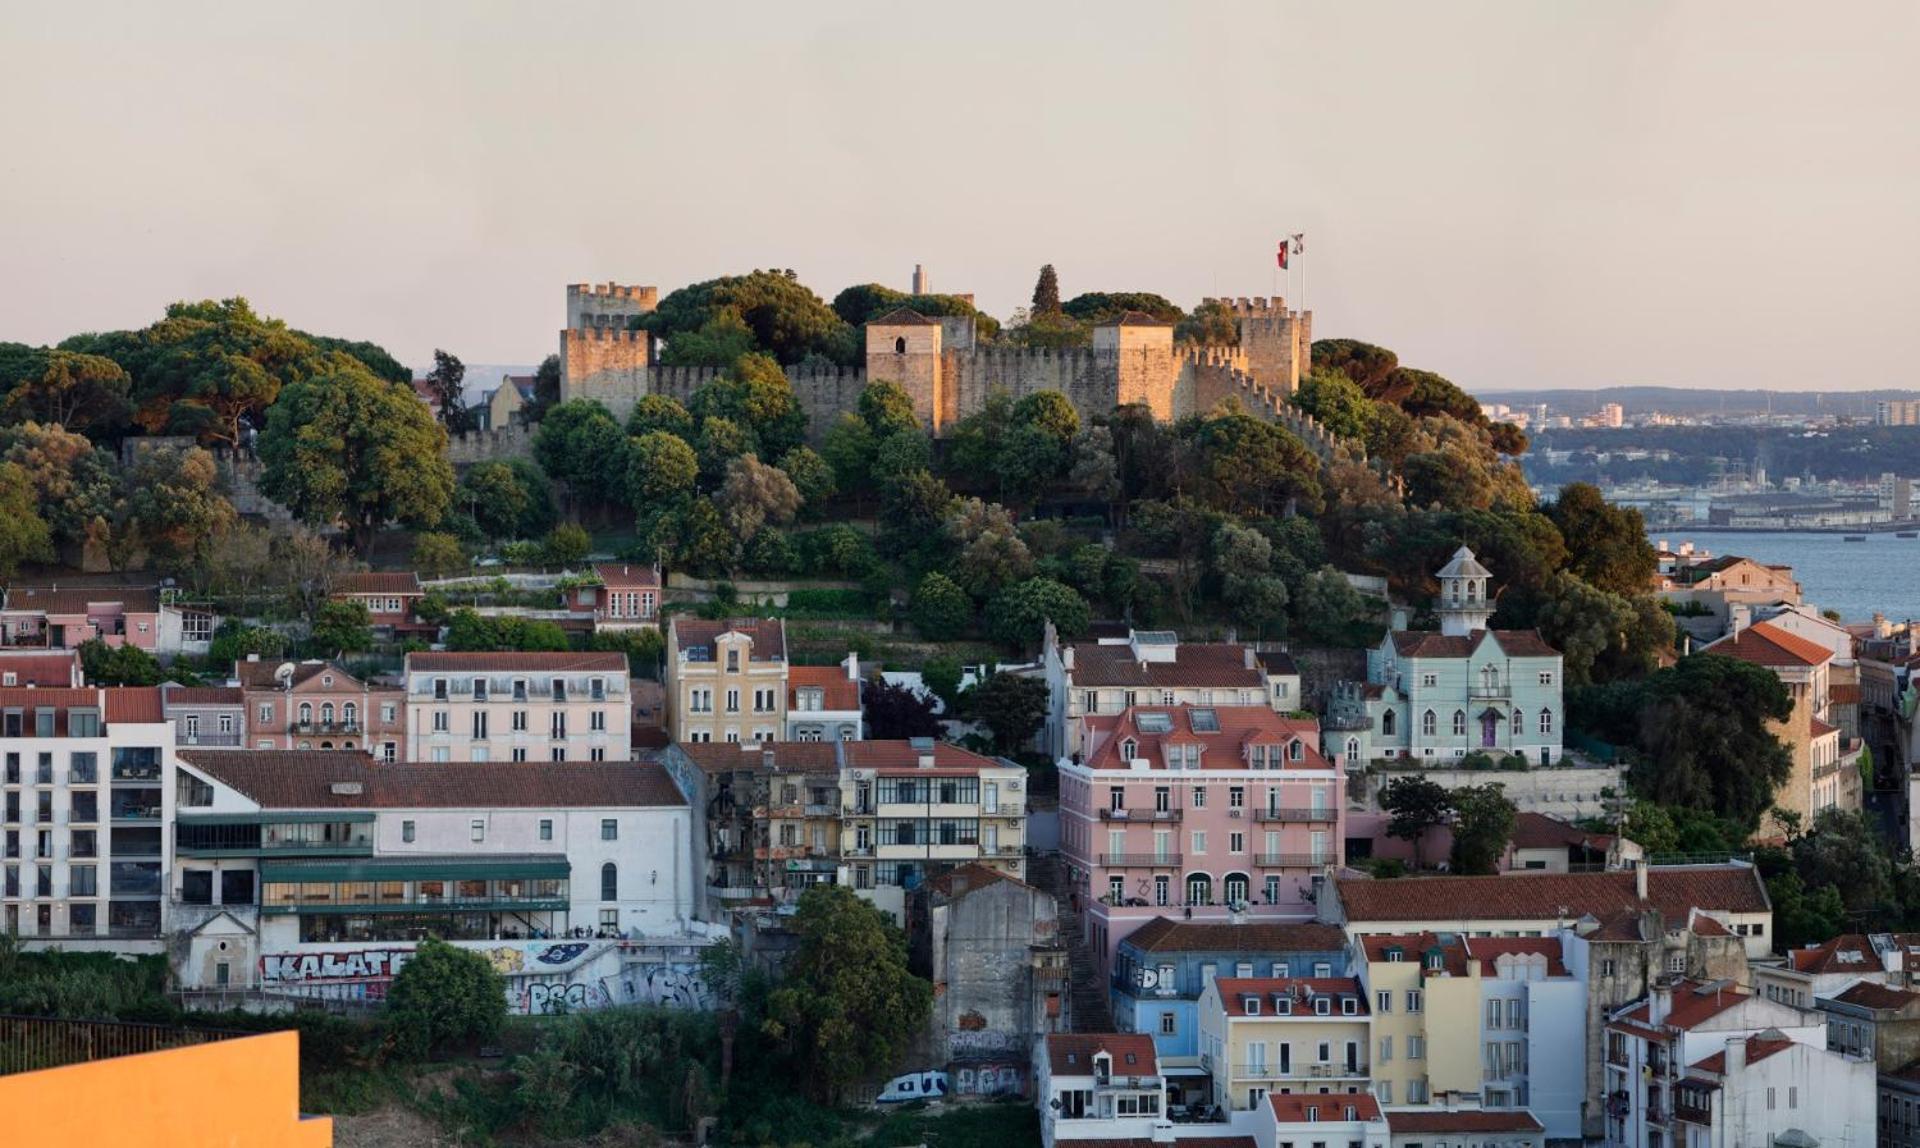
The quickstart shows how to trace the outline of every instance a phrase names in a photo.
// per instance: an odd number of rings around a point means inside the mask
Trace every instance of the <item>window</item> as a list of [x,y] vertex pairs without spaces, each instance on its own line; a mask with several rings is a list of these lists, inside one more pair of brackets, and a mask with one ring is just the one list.
[[740,651],[736,648],[727,650],[726,667],[727,672],[732,673],[738,673],[740,665]]
[[410,820],[403,820],[401,829],[402,839],[403,843],[413,843],[416,838],[416,821]]
[[431,726],[432,732],[439,733],[449,732],[449,716],[447,711],[433,711]]
[[1490,1030],[1497,1030],[1502,1028],[1502,1002],[1497,999],[1491,999],[1485,1002],[1485,1027]]
[[1393,1082],[1389,1080],[1375,1082],[1374,1088],[1379,1104],[1384,1107],[1393,1105]]
[[472,716],[472,739],[481,740],[488,737],[488,714],[484,711],[475,711]]
[[1200,809],[1206,807],[1206,790],[1204,786],[1195,786],[1192,791],[1192,797],[1191,804],[1193,808]]
[[1382,713],[1381,724],[1382,734],[1386,736],[1394,736],[1396,732],[1396,715],[1394,711],[1388,710]]
[[1434,736],[1437,732],[1437,717],[1433,710],[1427,710],[1422,714],[1421,723],[1421,733],[1426,736]]
[[1379,1062],[1390,1062],[1393,1058],[1393,1038],[1389,1036],[1380,1037],[1378,1058]]
[[1390,1013],[1392,1009],[1392,990],[1381,990],[1376,993],[1376,1012],[1381,1013]]
[[550,739],[563,739],[567,737],[567,730],[566,713],[562,711],[556,711],[550,715]]
[[553,821],[550,819],[541,819],[538,824],[538,839],[542,841],[553,841]]
[[485,821],[480,819],[472,819],[470,823],[470,840],[476,843],[483,842],[485,833]]
[[1524,715],[1520,710],[1515,710],[1512,716],[1512,732],[1516,735],[1523,735],[1525,731]]
[[1467,721],[1465,712],[1457,709],[1452,717],[1452,732],[1454,736],[1464,736],[1467,731]]
[[1425,688],[1433,688],[1437,686],[1437,674],[1431,673],[1426,673],[1421,676],[1421,686]]
[[1206,853],[1207,835],[1205,831],[1194,831],[1191,838],[1192,844],[1191,851],[1196,854],[1202,854]]
[[1229,848],[1232,853],[1245,853],[1245,839],[1243,833],[1235,832],[1230,834],[1229,841]]
[[1406,1012],[1411,1013],[1421,1013],[1423,1005],[1423,994],[1421,990],[1406,990]]
[[1160,1017],[1160,1034],[1169,1036],[1177,1034],[1177,1018],[1174,1012],[1161,1012]]
[[1424,1059],[1424,1036],[1411,1035],[1407,1037],[1406,1050],[1406,1059]]
[[618,826],[617,819],[609,818],[602,820],[600,826],[600,835],[602,841],[612,841],[618,839]]
[[726,691],[725,700],[725,712],[734,713],[740,712],[740,691],[736,688],[730,688]]
[[1541,735],[1552,735],[1554,721],[1552,711],[1544,708],[1540,711],[1538,728]]
[[617,866],[611,862],[606,862],[601,869],[601,901],[614,901],[618,899],[617,890],[618,885]]

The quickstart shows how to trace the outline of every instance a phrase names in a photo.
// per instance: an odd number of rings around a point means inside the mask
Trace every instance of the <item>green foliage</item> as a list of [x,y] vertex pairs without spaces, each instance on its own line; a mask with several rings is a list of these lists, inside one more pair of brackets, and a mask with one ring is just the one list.
[[1006,587],[993,597],[987,608],[986,621],[989,635],[1006,645],[1027,648],[1039,644],[1045,623],[1051,620],[1062,638],[1076,637],[1085,632],[1091,620],[1090,610],[1084,598],[1070,586],[1048,578],[1032,578]]
[[90,685],[121,686],[154,686],[167,679],[167,673],[148,652],[129,643],[114,648],[97,638],[82,642],[78,648],[85,679]]
[[1501,783],[1456,788],[1448,795],[1453,812],[1453,843],[1451,857],[1451,872],[1472,875],[1492,875],[1498,871],[1500,861],[1511,839],[1517,816],[1515,805],[1505,797]]
[[923,431],[922,423],[914,409],[912,398],[900,384],[889,380],[875,380],[865,385],[857,401],[857,413],[872,432],[876,441],[882,441],[896,434]]
[[1227,347],[1237,346],[1239,342],[1239,326],[1232,310],[1227,304],[1217,301],[1200,303],[1186,319],[1176,321],[1175,341],[1203,346]]
[[836,490],[835,470],[820,454],[806,446],[798,446],[787,452],[778,462],[779,469],[784,472],[800,495],[803,512],[815,518],[821,505],[833,496]]
[[129,375],[117,362],[100,356],[61,350],[46,351],[9,343],[1,346],[15,351],[11,362],[0,361],[1,419],[11,423],[37,423],[97,434],[112,433],[124,428],[132,412]]
[[1567,570],[1554,575],[1546,590],[1546,599],[1535,619],[1543,638],[1563,653],[1566,682],[1573,686],[1644,676],[1657,668],[1660,655],[1672,649],[1675,635],[1674,620],[1651,595],[1643,592],[1632,598],[1596,589]]
[[566,484],[576,498],[617,502],[627,487],[627,436],[608,410],[596,401],[575,399],[555,405],[539,423],[532,445],[534,458],[549,477]]
[[1349,440],[1364,441],[1373,421],[1374,404],[1357,384],[1340,372],[1316,369],[1302,384],[1290,400],[1292,404],[1316,419],[1332,434]]
[[488,461],[473,465],[460,475],[456,489],[455,505],[468,513],[483,536],[495,540],[532,537],[544,532],[552,522],[553,510],[545,477],[537,468],[522,460],[511,462]]
[[598,632],[589,640],[588,648],[595,651],[624,653],[627,657],[631,671],[635,675],[657,679],[665,646],[664,634],[659,630],[651,627],[628,630]]
[[883,490],[879,519],[880,527],[879,545],[883,553],[896,558],[914,558],[916,565],[931,566],[939,559],[944,542],[943,526],[953,504],[953,495],[946,485],[924,469],[895,480]]
[[1046,316],[1061,313],[1062,307],[1057,274],[1050,263],[1043,266],[1040,270],[1031,301],[1031,312],[1037,316]]
[[734,359],[727,374],[695,390],[687,407],[690,414],[703,428],[710,419],[727,419],[745,433],[747,449],[776,458],[800,444],[806,432],[806,418],[788,380],[777,362],[765,355],[749,354]]
[[626,428],[628,435],[637,439],[654,432],[661,432],[684,439],[691,439],[696,431],[694,418],[684,405],[672,397],[655,393],[647,393],[638,398],[629,416]]
[[960,499],[952,504],[944,528],[954,558],[950,565],[952,581],[975,599],[987,599],[1004,586],[1028,576],[1033,568],[1031,555],[1006,508],[976,499]]
[[957,658],[947,655],[941,655],[926,659],[921,668],[922,681],[933,693],[943,701],[950,713],[958,711],[960,699],[960,683],[962,675],[962,668]]
[[439,418],[450,434],[461,434],[473,429],[476,423],[475,414],[467,405],[464,395],[464,381],[465,367],[459,358],[437,348],[433,353],[434,365],[426,377],[427,388],[439,405]]
[[801,497],[793,481],[780,469],[762,463],[750,454],[736,458],[729,464],[724,484],[718,496],[719,506],[734,537],[744,542],[753,540],[766,526],[781,526],[791,522],[800,508]]
[[857,415],[843,412],[838,419],[828,430],[822,442],[822,456],[833,470],[838,488],[858,494],[868,486],[876,445],[876,439],[870,426]]
[[127,477],[127,525],[162,573],[178,577],[203,565],[211,548],[238,519],[234,508],[220,492],[220,478],[213,456],[203,448],[157,448],[139,453]]
[[801,572],[817,576],[848,578],[863,578],[879,563],[872,538],[845,524],[835,524],[812,531],[794,535],[793,542],[801,561]]
[[1445,824],[1453,811],[1452,799],[1447,789],[1422,774],[1396,776],[1382,788],[1379,799],[1381,808],[1390,815],[1388,835],[1413,843],[1417,866],[1423,864],[1421,855],[1424,836],[1430,829]]
[[962,636],[972,623],[974,606],[967,593],[947,575],[936,571],[925,575],[913,592],[909,613],[912,623],[921,636],[932,641],[946,641]]
[[1149,292],[1091,292],[1078,295],[1062,304],[1061,310],[1070,317],[1097,325],[1103,322],[1117,319],[1129,312],[1137,312],[1164,322],[1178,324],[1186,318],[1184,311],[1161,295]]
[[546,536],[542,543],[543,559],[546,565],[567,568],[577,567],[583,563],[590,551],[592,540],[585,528],[574,522],[557,524]]
[[1405,395],[1394,393],[1393,385],[1399,366],[1397,355],[1386,348],[1350,339],[1315,340],[1311,351],[1315,372],[1339,373],[1360,387],[1368,397],[1377,401],[1398,403]]
[[451,1045],[487,1040],[500,1031],[507,1014],[504,980],[483,955],[430,938],[421,942],[395,977],[388,991],[385,1010],[397,1051],[420,1059]]
[[1323,498],[1317,477],[1320,462],[1297,437],[1278,425],[1237,412],[1202,421],[1192,439],[1196,473],[1206,490],[1211,504],[1232,513],[1262,516],[1277,515],[1292,504],[1304,512],[1318,511]]
[[1328,565],[1304,578],[1291,600],[1296,631],[1308,644],[1335,647],[1364,645],[1377,640],[1379,608],[1376,602],[1356,590],[1341,572]]
[[802,895],[790,926],[800,939],[781,983],[768,997],[763,1032],[783,1046],[806,1071],[804,1077],[822,1098],[837,1098],[853,1083],[892,1068],[931,1012],[932,986],[908,972],[906,938],[880,911],[843,885],[813,884]]
[[250,654],[259,655],[263,660],[283,656],[287,647],[285,637],[275,630],[250,626],[236,618],[227,618],[216,628],[209,646],[208,664],[217,669],[226,667]]
[[443,578],[465,572],[469,564],[468,555],[458,539],[451,534],[436,532],[422,532],[416,536],[411,561],[414,568],[422,577],[431,579]]
[[21,564],[27,561],[47,561],[53,558],[50,529],[37,510],[37,497],[27,474],[16,462],[0,463],[0,580],[11,581]]
[[321,603],[312,618],[311,639],[313,648],[323,657],[333,657],[341,654],[363,652],[373,647],[369,611],[365,602],[359,599],[330,599]]
[[973,316],[977,333],[981,339],[991,339],[999,330],[998,321],[980,311],[965,297],[939,294],[911,295],[878,284],[870,283],[846,288],[836,295],[832,304],[833,309],[849,326],[858,327],[895,309],[905,307],[925,317]]
[[1043,680],[1000,671],[990,675],[961,695],[961,706],[967,716],[987,727],[992,735],[996,751],[1003,754],[1015,753],[1038,732],[1046,718],[1048,705],[1047,687]]
[[96,523],[104,524],[120,513],[116,505],[121,493],[120,475],[113,456],[90,440],[63,427],[30,423],[0,428],[0,460],[16,465],[24,472],[34,492],[37,514],[50,528],[52,541],[63,546],[84,543]]
[[676,502],[693,494],[699,474],[699,460],[693,448],[682,438],[663,430],[653,430],[632,440],[626,479],[627,498],[632,505],[643,512],[655,504]]
[[1556,501],[1545,508],[1568,543],[1568,569],[1596,588],[1629,597],[1646,594],[1658,564],[1653,547],[1647,539],[1643,517],[1638,510],[1607,503],[1597,488],[1585,483],[1574,483],[1562,488]]
[[445,457],[446,434],[408,388],[376,378],[357,363],[347,359],[325,372],[285,386],[272,408],[257,445],[264,468],[260,489],[312,526],[345,522],[360,553],[367,552],[375,529],[395,520],[411,526],[434,526],[448,510],[454,486],[453,470]]
[[[674,354],[675,340],[700,331],[720,315],[732,316],[751,334],[754,350],[771,355],[781,364],[795,364],[813,355],[850,365],[858,358],[853,330],[790,271],[757,270],[745,275],[723,277],[690,285],[669,293],[641,323],[656,336],[667,341],[669,362],[692,362]],[[731,357],[701,365],[727,365]]]
[[450,651],[473,652],[510,651],[529,652],[565,652],[572,646],[565,632],[554,622],[534,620],[517,616],[484,616],[469,608],[459,608],[450,613],[447,624],[446,646]]

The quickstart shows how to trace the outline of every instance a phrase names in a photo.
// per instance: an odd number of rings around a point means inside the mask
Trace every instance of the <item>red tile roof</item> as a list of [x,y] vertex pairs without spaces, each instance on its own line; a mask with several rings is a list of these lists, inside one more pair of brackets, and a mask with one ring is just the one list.
[[[836,772],[842,759],[848,767],[893,771],[918,771],[919,750],[906,740],[872,740],[852,742],[788,742],[727,744],[718,742],[680,743],[678,749],[708,773],[762,768],[769,753],[779,769],[804,772]],[[1000,762],[946,742],[936,742],[932,747],[935,764],[924,772],[933,775],[1003,767]]]
[[1395,631],[1391,635],[1395,651],[1402,657],[1433,658],[1464,658],[1470,656],[1491,636],[1502,652],[1510,656],[1531,657],[1556,657],[1560,653],[1549,645],[1534,630],[1475,630],[1471,636],[1451,636],[1429,631]]
[[1257,665],[1250,665],[1246,646],[1223,644],[1178,644],[1173,662],[1138,661],[1129,645],[1105,645],[1083,643],[1072,645],[1074,664],[1071,676],[1074,688],[1176,688],[1256,689],[1264,695],[1265,679]]
[[165,720],[161,700],[161,691],[156,687],[108,687],[101,691],[104,697],[104,715],[107,723],[157,723]]
[[1701,652],[1730,657],[1771,668],[1811,667],[1827,663],[1834,656],[1829,649],[1791,632],[1762,621],[1708,645]]
[[1749,865],[1655,867],[1648,871],[1649,898],[1643,904],[1636,894],[1635,873],[1625,871],[1587,874],[1512,873],[1494,876],[1447,876],[1392,879],[1340,878],[1334,884],[1349,922],[1504,920],[1575,920],[1587,914],[1602,920],[1623,909],[1658,908],[1668,922],[1683,922],[1692,908],[1744,913],[1771,911],[1757,871]]
[[1920,1000],[1920,993],[1863,980],[1856,983],[1832,999],[1864,1008],[1878,1010],[1901,1010]]
[[1354,1109],[1353,1120],[1372,1122],[1383,1118],[1378,1102],[1371,1094],[1362,1092],[1341,1094],[1269,1094],[1269,1103],[1276,1122],[1284,1124],[1308,1122],[1307,1110],[1309,1106],[1316,1108],[1315,1122],[1347,1121],[1347,1108]]
[[1423,1110],[1399,1109],[1390,1111],[1386,1115],[1390,1131],[1395,1137],[1408,1133],[1447,1134],[1502,1133],[1541,1133],[1545,1128],[1525,1109],[1501,1110]]
[[276,676],[280,666],[292,664],[291,685],[300,685],[325,671],[330,671],[356,686],[362,685],[359,680],[335,663],[317,660],[291,662],[277,659],[263,658],[259,660],[242,660],[235,663],[234,676],[243,689],[277,689],[281,687]]
[[[1671,1005],[1663,1024],[1676,1028],[1689,1029],[1742,1003],[1752,996],[1730,983],[1716,982],[1704,983],[1683,978],[1676,981],[1671,990]],[[1650,1025],[1650,1002],[1643,1002],[1617,1018],[1641,1026]]]
[[[670,624],[675,647],[688,661],[711,662],[717,658],[716,642],[725,633],[742,633],[751,640],[749,660],[757,662],[785,660],[786,654],[784,621],[776,618],[715,620],[681,617],[675,617]],[[687,657],[694,649],[705,651],[699,658]]]
[[1603,852],[1611,846],[1613,839],[1610,835],[1593,833],[1561,820],[1535,812],[1519,812],[1516,817],[1511,843],[1514,849],[1541,849],[1563,847],[1579,847]]
[[12,687],[0,689],[0,706],[9,707],[42,708],[93,707],[102,705],[98,690],[94,688],[38,688]]
[[406,672],[609,672],[625,675],[629,669],[626,654],[618,652],[417,652],[406,655]]
[[1336,926],[1311,922],[1282,922],[1253,920],[1240,924],[1217,922],[1179,921],[1166,917],[1156,917],[1126,935],[1120,943],[1148,953],[1194,952],[1274,953],[1313,952],[1339,952],[1347,946],[1344,931]]
[[125,613],[156,613],[160,604],[155,587],[113,586],[73,587],[68,588],[15,586],[6,591],[6,608],[10,610],[39,610],[49,614],[82,615],[89,613],[93,607],[118,605]]
[[977,862],[969,862],[931,879],[927,883],[932,889],[949,898],[964,896],[971,892],[997,884],[1008,883],[1030,891],[1033,887],[1006,873]]
[[[1857,974],[1885,971],[1883,961],[1868,937],[1861,934],[1843,934],[1816,945],[1790,950],[1787,954],[1788,965],[1795,971],[1811,975],[1830,974]],[[1909,969],[1920,956],[1920,933],[1891,934],[1894,945],[1907,951]]]
[[1858,705],[1862,699],[1862,694],[1860,685],[1853,683],[1830,684],[1828,693],[1830,705]]
[[1115,1033],[1071,1034],[1053,1033],[1045,1037],[1048,1058],[1053,1076],[1093,1075],[1093,1058],[1102,1051],[1111,1056],[1113,1075],[1158,1076],[1158,1069],[1154,1043],[1149,1035]]
[[[656,762],[487,762],[382,764],[358,754],[327,751],[184,751],[179,755],[185,764],[226,784],[268,809],[656,807],[678,807],[686,804],[675,783]],[[334,792],[340,783],[358,787],[356,792]]]
[[1370,935],[1360,938],[1367,961],[1374,963],[1389,962],[1391,948],[1402,949],[1402,961],[1409,963],[1422,963],[1429,952],[1437,948],[1442,952],[1444,971],[1453,976],[1466,976],[1468,960],[1482,961],[1482,976],[1493,977],[1500,957],[1540,955],[1546,957],[1548,976],[1563,977],[1570,975],[1562,960],[1563,950],[1558,938],[1482,938],[1452,935],[1444,939],[1431,932],[1395,935]]
[[380,595],[395,596],[422,595],[423,591],[416,573],[412,571],[399,572],[361,572],[342,575],[333,580],[330,591],[337,595]]
[[244,691],[239,687],[192,687],[169,684],[161,686],[163,704],[167,706],[244,705]]
[[838,666],[791,666],[788,671],[790,712],[796,710],[796,691],[803,687],[823,689],[823,709],[830,711],[857,711],[861,708],[859,682],[848,677],[845,668]]
[[75,651],[37,652],[0,651],[0,674],[14,674],[16,685],[31,685],[39,687],[75,687],[81,679],[79,654]]
[[623,563],[596,563],[593,568],[604,586],[610,589],[618,590],[659,588],[661,584],[660,572],[651,565]]
[[[1345,1013],[1339,1005],[1330,1006],[1330,1017],[1363,1017],[1369,1014],[1367,994],[1356,977],[1312,977],[1260,978],[1218,977],[1215,981],[1225,1013],[1230,1016],[1287,1016],[1272,1011],[1272,998],[1278,994],[1294,999],[1292,1016],[1313,1018],[1318,1015],[1308,1001],[1321,997],[1355,999],[1356,1011],[1351,1014]],[[1261,1010],[1257,1015],[1245,1012],[1245,1000],[1249,997],[1259,998]]]
[[[1134,758],[1148,759],[1157,769],[1165,766],[1164,756],[1157,751],[1169,744],[1197,744],[1203,746],[1202,769],[1249,768],[1249,746],[1300,746],[1300,760],[1293,760],[1290,748],[1282,768],[1327,770],[1329,764],[1318,750],[1319,729],[1317,720],[1285,717],[1264,706],[1202,706],[1183,703],[1175,706],[1137,705],[1115,715],[1088,715],[1082,719],[1088,729],[1098,733],[1100,740],[1086,764],[1093,769],[1125,769],[1128,763],[1121,744],[1129,739],[1136,743]],[[1172,727],[1168,733],[1151,732],[1141,729],[1141,716],[1149,713],[1167,716]],[[1205,732],[1196,728],[1194,714],[1212,712],[1218,732]]]
[[[1761,1035],[1753,1035],[1746,1040],[1746,1059],[1749,1065],[1792,1047],[1793,1041],[1786,1038],[1767,1038]],[[1725,1049],[1723,1049],[1693,1063],[1690,1068],[1717,1075],[1724,1075],[1726,1071]]]

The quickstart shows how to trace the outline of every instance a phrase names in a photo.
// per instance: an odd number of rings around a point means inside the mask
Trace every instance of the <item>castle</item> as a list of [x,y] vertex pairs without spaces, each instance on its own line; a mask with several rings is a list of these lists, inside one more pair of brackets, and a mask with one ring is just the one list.
[[[1332,441],[1317,424],[1285,403],[1311,367],[1311,313],[1287,309],[1282,298],[1220,299],[1236,317],[1239,347],[1175,348],[1172,325],[1133,311],[1095,327],[1091,347],[1054,350],[987,345],[977,340],[972,316],[928,317],[902,307],[866,323],[864,367],[786,367],[786,372],[817,440],[844,411],[851,411],[869,380],[897,382],[911,397],[924,425],[936,435],[981,407],[995,389],[1016,397],[1056,389],[1069,399],[1084,420],[1108,414],[1118,405],[1140,403],[1165,422],[1212,409],[1231,395],[1248,411],[1284,423],[1324,457],[1332,452]],[[724,373],[720,368],[662,366],[654,337],[631,326],[659,304],[657,287],[574,284],[567,288],[567,327],[560,333],[561,398],[598,400],[623,421],[641,395],[662,394],[685,402],[698,387]]]

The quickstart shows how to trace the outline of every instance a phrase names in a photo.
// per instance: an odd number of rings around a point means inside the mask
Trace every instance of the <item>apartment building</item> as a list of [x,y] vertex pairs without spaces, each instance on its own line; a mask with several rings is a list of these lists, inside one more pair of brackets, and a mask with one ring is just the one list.
[[785,728],[789,684],[784,622],[779,619],[740,619],[719,621],[675,616],[668,625],[665,674],[669,733],[674,742],[769,742],[778,740]]
[[1259,1111],[1269,1095],[1367,1093],[1371,1073],[1372,1015],[1364,986],[1354,977],[1311,978],[1219,977],[1204,989],[1199,1004],[1201,1063],[1211,1090],[1210,1104],[1227,1113]]
[[0,755],[4,755],[4,775],[0,777],[4,854],[0,927],[30,944],[158,952],[166,921],[167,841],[174,800],[174,728],[164,717],[157,688],[0,688]]
[[[1151,1035],[1163,1064],[1183,1068],[1198,1066],[1198,1001],[1206,985],[1219,976],[1328,977],[1349,974],[1346,936],[1338,927],[1312,922],[1245,921],[1183,921],[1160,915],[1132,930],[1118,945],[1111,980],[1111,1008],[1117,1029]],[[1175,1103],[1190,1103],[1180,1093],[1182,1077],[1171,1082]]]
[[1043,1148],[1053,1148],[1062,1143],[1091,1142],[1101,1147],[1171,1141],[1173,1131],[1165,1098],[1165,1085],[1151,1039],[1135,1034],[1053,1033],[1034,1045],[1034,1074]]
[[1769,669],[1783,682],[1792,700],[1793,710],[1785,721],[1769,722],[1771,730],[1790,748],[1794,771],[1775,793],[1774,806],[1798,813],[1806,824],[1828,807],[1856,811],[1862,808],[1864,784],[1857,768],[1863,745],[1857,738],[1842,742],[1839,728],[1829,721],[1832,649],[1771,623],[1762,621],[1707,646],[1702,651],[1734,658]]
[[692,802],[701,916],[716,921],[728,908],[757,902],[792,905],[808,885],[838,882],[843,863],[841,841],[843,816],[841,774],[846,765],[836,743],[745,742],[736,744],[702,741],[669,746],[662,761]]
[[1348,1148],[1390,1148],[1388,1118],[1374,1097],[1365,1093],[1335,1095],[1270,1093],[1251,1123],[1255,1148],[1289,1148],[1312,1145],[1344,1145]]
[[1753,970],[1754,990],[1771,1000],[1802,1008],[1813,1008],[1821,998],[1834,998],[1858,982],[1904,989],[1915,985],[1914,972],[1920,965],[1920,933],[1888,934],[1843,934],[1821,943],[1787,951],[1782,962],[1756,965]]
[[426,594],[415,571],[399,572],[361,572],[344,575],[334,580],[329,589],[329,597],[335,600],[358,602],[367,608],[370,624],[376,633],[388,638],[414,633],[437,631],[437,626],[417,621],[416,610]]
[[[378,995],[402,955],[423,935],[461,941],[581,938],[603,940],[682,932],[693,912],[693,869],[687,801],[659,766],[632,762],[377,763],[358,755],[294,751],[188,751],[180,770],[174,882],[177,973],[187,987],[275,987],[289,991],[326,983],[360,986],[355,995]],[[548,955],[548,971],[559,975],[590,948],[580,943]]]
[[632,722],[626,655],[616,652],[428,652],[408,654],[404,666],[407,759],[428,762],[624,761],[630,759]]
[[574,612],[590,612],[594,629],[615,631],[658,627],[660,623],[659,607],[662,600],[662,576],[656,566],[624,563],[598,563],[592,567],[598,581],[575,588],[569,606]]
[[1282,713],[1300,709],[1300,676],[1291,659],[1282,654],[1263,655],[1243,645],[1181,643],[1175,632],[1126,630],[1121,634],[1088,642],[1062,643],[1050,624],[1043,635],[1042,671],[1049,687],[1049,717],[1045,734],[1049,756],[1057,760],[1086,755],[1084,716],[1113,715],[1135,706],[1264,706]]
[[851,654],[838,666],[792,666],[789,670],[787,717],[782,739],[790,741],[861,740],[864,729],[859,658],[857,654]]
[[74,649],[84,642],[97,639],[114,648],[128,644],[154,654],[206,654],[218,620],[209,610],[163,600],[159,588],[126,586],[41,587],[16,585],[6,590],[0,613],[0,646],[57,649]]
[[252,655],[235,665],[234,675],[243,696],[245,746],[257,750],[357,750],[391,763],[404,757],[408,713],[403,689],[376,686],[327,661],[275,662]]
[[1308,920],[1315,914],[1309,894],[1325,873],[1343,863],[1344,773],[1340,763],[1321,757],[1315,721],[1284,716],[1263,705],[1210,707],[1183,703],[1169,706],[1146,705],[1078,717],[1083,760],[1066,759],[1059,765],[1061,850],[1073,873],[1073,888],[1088,910],[1087,927],[1102,977],[1111,966],[1115,948],[1134,928],[1171,911],[1198,921],[1226,921],[1238,915],[1267,920]]
[[183,686],[169,682],[159,685],[164,718],[174,725],[177,746],[239,749],[245,745],[246,716],[245,691],[237,686]]

